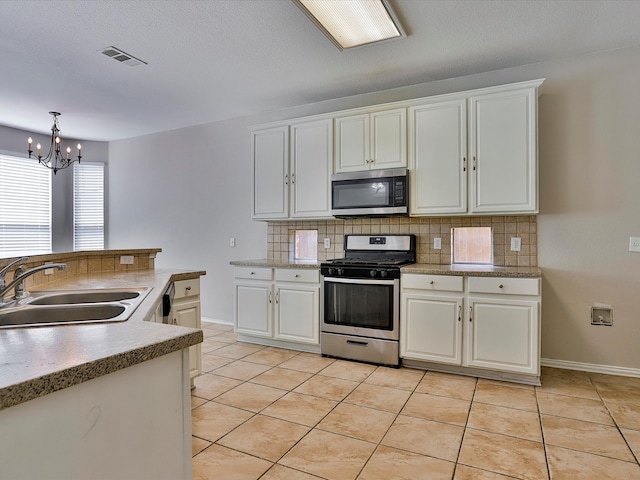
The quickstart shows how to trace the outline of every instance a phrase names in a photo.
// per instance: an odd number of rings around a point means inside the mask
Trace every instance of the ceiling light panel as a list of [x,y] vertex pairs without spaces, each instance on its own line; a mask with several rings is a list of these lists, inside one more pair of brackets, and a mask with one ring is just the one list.
[[400,37],[404,35],[388,3],[382,0],[293,0],[303,11],[330,39],[341,50],[389,39]]

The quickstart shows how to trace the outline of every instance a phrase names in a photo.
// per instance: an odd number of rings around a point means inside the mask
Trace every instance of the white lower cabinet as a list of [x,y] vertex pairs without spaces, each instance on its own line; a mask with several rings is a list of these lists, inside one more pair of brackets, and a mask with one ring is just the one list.
[[236,332],[259,337],[272,337],[273,333],[272,324],[273,280],[273,268],[260,268],[236,267],[234,274],[234,315]]
[[527,375],[539,376],[540,364],[540,278],[465,277],[459,276],[412,274],[402,274],[400,355],[405,359]]
[[538,334],[539,326],[537,301],[511,300],[478,297],[474,296],[469,298],[468,340],[466,344],[467,350],[466,357],[468,365],[478,367],[530,374],[537,374],[539,367]]
[[235,327],[237,333],[254,337],[256,342],[260,344],[260,338],[315,346],[319,345],[319,298],[320,294],[319,271],[314,269],[279,268],[275,269],[258,267],[236,267],[234,277],[234,307]]
[[[200,283],[199,279],[188,279],[174,282],[175,293],[172,308],[172,324],[201,329]],[[201,374],[201,344],[189,346],[190,376],[192,379]]]

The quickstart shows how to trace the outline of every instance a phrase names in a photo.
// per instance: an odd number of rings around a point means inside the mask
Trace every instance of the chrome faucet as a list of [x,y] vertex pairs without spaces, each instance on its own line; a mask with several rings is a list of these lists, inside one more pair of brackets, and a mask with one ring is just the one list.
[[4,295],[15,286],[15,294],[13,298],[15,300],[19,300],[27,296],[29,292],[25,292],[23,281],[28,277],[36,273],[36,272],[50,268],[56,268],[59,270],[66,270],[67,265],[63,263],[54,263],[50,264],[46,264],[35,267],[25,271],[23,265],[18,266],[15,270],[13,280],[7,285],[0,288],[0,308],[6,304],[3,301]]
[[[1,271],[0,269],[0,291],[2,291],[5,287],[6,283],[5,279],[6,275],[11,267],[16,264],[28,260],[28,257],[21,257],[6,265]],[[1,299],[1,294],[0,297]]]

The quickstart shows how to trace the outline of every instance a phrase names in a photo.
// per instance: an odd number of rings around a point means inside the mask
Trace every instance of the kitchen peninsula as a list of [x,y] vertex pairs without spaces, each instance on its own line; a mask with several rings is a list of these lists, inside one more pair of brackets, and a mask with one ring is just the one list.
[[[149,287],[153,288],[125,322],[0,329],[0,425],[0,463],[5,476],[17,478],[191,478],[191,449],[189,347],[201,343],[202,330],[153,322],[165,289],[172,282],[197,279],[206,272],[194,270],[155,270],[153,260],[159,249],[145,250],[79,252],[30,257],[28,265],[62,261],[68,264],[67,271],[34,279],[26,287],[34,290],[89,289],[132,287]],[[122,255],[134,258],[134,265],[123,265],[115,261]],[[9,262],[0,259],[0,266]]]

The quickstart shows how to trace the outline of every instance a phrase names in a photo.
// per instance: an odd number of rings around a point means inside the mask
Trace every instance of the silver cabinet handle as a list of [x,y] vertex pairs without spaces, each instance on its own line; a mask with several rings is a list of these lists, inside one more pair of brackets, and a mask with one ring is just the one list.
[[469,322],[472,322],[472,306],[470,306],[469,309],[470,310],[469,315]]
[[295,172],[291,174],[291,183],[294,184],[295,182]]
[[463,172],[466,172],[466,157],[463,157]]
[[433,285],[434,283],[434,282],[432,279],[430,282],[430,285]]
[[250,275],[255,275],[255,273],[256,272],[252,271],[251,270]]
[[301,276],[299,274],[295,274],[295,278],[299,278]]
[[458,311],[458,320],[460,323],[461,319],[461,310],[462,306],[460,305],[459,304]]
[[476,168],[476,156],[473,156],[473,169],[475,172]]
[[271,304],[272,302],[272,293],[273,292],[269,291],[268,299],[268,303]]
[[276,304],[279,304],[279,290],[276,294],[275,298]]
[[191,286],[187,286],[186,289],[187,292],[191,290],[192,287]]
[[285,185],[288,185],[288,174],[285,174]]
[[504,288],[504,286],[505,285],[501,284],[499,286],[500,289]]

